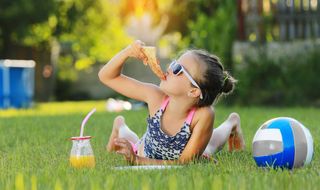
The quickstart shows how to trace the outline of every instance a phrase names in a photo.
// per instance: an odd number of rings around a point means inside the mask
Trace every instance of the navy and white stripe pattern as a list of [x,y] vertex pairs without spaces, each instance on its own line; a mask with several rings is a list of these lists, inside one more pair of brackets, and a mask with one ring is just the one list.
[[161,117],[165,111],[163,109],[159,109],[153,117],[148,116],[147,120],[148,124],[147,131],[144,136],[144,155],[149,158],[155,159],[170,160],[178,159],[185,147],[188,142],[191,135],[190,128],[190,124],[185,121],[183,126],[177,134],[173,136],[168,135],[161,130]]

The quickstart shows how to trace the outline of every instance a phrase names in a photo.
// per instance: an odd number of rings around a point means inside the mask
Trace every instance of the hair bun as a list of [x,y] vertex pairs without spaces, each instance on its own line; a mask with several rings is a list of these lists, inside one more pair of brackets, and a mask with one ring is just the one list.
[[225,94],[228,94],[232,92],[234,88],[235,84],[238,81],[236,80],[226,71],[223,72],[225,77],[223,82],[221,92]]

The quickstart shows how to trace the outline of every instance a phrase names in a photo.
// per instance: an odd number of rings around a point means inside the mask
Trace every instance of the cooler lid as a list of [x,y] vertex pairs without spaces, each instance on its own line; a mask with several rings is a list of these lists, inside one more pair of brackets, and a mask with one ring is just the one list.
[[5,60],[0,60],[0,66],[9,67],[16,67],[27,68],[31,68],[35,67],[35,61],[31,60],[21,60],[7,59],[3,59]]

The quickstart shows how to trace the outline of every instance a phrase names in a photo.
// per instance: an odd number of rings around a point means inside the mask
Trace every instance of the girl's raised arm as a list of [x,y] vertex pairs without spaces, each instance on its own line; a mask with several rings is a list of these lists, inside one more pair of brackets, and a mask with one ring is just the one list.
[[116,55],[100,70],[98,75],[101,82],[112,89],[121,94],[130,98],[149,103],[152,99],[157,98],[163,96],[162,91],[156,85],[149,83],[144,83],[129,77],[122,74],[121,73],[123,65],[128,57],[133,57],[141,60],[146,63],[147,58],[142,49],[143,42],[138,40],[121,51]]

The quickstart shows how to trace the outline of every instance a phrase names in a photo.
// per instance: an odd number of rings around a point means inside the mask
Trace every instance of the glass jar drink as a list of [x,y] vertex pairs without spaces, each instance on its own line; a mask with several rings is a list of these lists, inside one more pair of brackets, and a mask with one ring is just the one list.
[[72,167],[79,168],[91,168],[95,167],[95,160],[94,156],[90,142],[91,136],[85,136],[83,137],[72,137],[71,139],[73,144],[72,147],[70,155],[70,164]]

